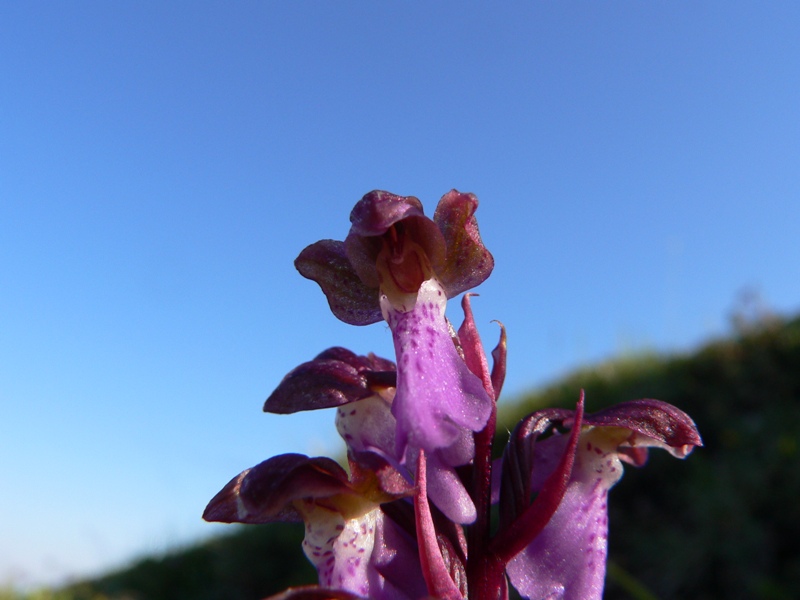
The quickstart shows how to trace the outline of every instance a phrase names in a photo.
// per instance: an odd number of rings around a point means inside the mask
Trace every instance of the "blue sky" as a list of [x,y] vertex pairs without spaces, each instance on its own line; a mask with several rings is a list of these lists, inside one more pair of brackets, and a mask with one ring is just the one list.
[[785,315],[800,309],[800,10],[796,3],[686,2],[408,3],[8,2],[0,4],[0,421],[0,585],[50,582],[87,574],[221,530],[199,521],[206,502],[236,473],[278,452],[336,452],[332,415],[324,413],[283,417],[261,414],[261,404],[286,372],[332,344],[391,356],[390,334],[382,323],[359,329],[335,321],[317,287],[295,273],[291,262],[306,244],[347,235],[350,207],[373,188],[420,197],[431,215],[439,197],[453,187],[478,194],[480,230],[498,265],[473,304],[487,346],[495,344],[497,318],[509,328],[509,396],[589,362],[636,350],[684,350],[728,330],[728,318],[742,289],[756,290],[769,308]]

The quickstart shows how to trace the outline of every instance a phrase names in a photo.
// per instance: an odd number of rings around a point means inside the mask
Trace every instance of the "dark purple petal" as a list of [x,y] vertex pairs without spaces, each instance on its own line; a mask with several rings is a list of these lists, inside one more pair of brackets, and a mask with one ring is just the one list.
[[[643,399],[620,403],[587,416],[584,424],[606,427],[621,427],[661,443],[659,446],[664,448],[678,458],[682,458],[688,455],[695,446],[702,446],[702,441],[694,422],[687,414],[674,406],[662,401],[650,399]],[[632,438],[629,443],[633,446],[637,443],[637,436]],[[646,441],[641,445],[652,446],[656,444]]]
[[429,452],[448,447],[459,441],[463,430],[480,431],[485,425],[491,413],[493,404],[481,382],[467,367],[454,345],[444,314],[446,299],[444,292],[435,280],[428,280],[420,288],[415,307],[407,312],[396,311],[388,301],[382,303],[387,321],[392,331],[398,361],[397,390],[392,406],[392,412],[398,421],[397,440],[398,456],[402,456],[408,446],[422,448]]
[[265,402],[264,411],[279,414],[288,414],[300,411],[321,409],[343,405],[372,395],[365,377],[353,366],[342,360],[321,358],[317,357],[313,360],[302,364],[286,375],[275,390]]
[[322,240],[305,248],[295,260],[295,266],[301,275],[316,282],[320,286],[328,301],[331,310],[335,316],[346,323],[354,325],[367,325],[381,320],[377,286],[369,287],[361,280],[346,256],[343,242],[332,240]]
[[431,265],[435,269],[442,265],[445,257],[445,241],[436,224],[423,214],[422,206],[417,198],[399,196],[381,191],[373,191],[364,196],[356,205],[351,214],[352,227],[344,243],[346,255],[354,270],[365,285],[376,288],[381,284],[376,265],[377,257],[384,245],[384,237],[393,226],[395,240],[389,239],[394,243],[402,244],[411,242],[420,246],[424,251]]
[[334,461],[325,457],[313,458],[298,454],[283,454],[269,459],[235,477],[211,500],[202,517],[208,521],[252,523],[262,523],[300,519],[292,501],[305,498],[324,498],[342,494],[352,494],[345,471]]
[[478,206],[478,200],[473,194],[461,193],[456,190],[452,190],[441,198],[434,215],[434,220],[443,234],[447,248],[444,265],[436,270],[437,276],[445,287],[448,297],[453,297],[482,283],[490,274],[494,266],[494,259],[482,242],[474,214]]
[[417,198],[412,196],[406,197],[396,195],[385,191],[373,190],[365,195],[353,208],[350,215],[351,227],[351,233],[364,237],[382,236],[393,225],[409,217],[420,217],[424,216],[422,204]]
[[373,355],[359,356],[348,350],[340,347],[333,347],[321,353],[311,361],[304,363],[287,374],[265,403],[263,411],[278,414],[286,414],[302,411],[334,407],[357,401],[372,395],[374,390],[394,386],[396,378],[392,362]]

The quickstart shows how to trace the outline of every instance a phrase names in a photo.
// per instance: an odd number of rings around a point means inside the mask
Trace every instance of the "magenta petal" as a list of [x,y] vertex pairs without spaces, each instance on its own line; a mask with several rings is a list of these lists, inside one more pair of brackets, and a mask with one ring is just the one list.
[[474,523],[477,515],[475,506],[469,494],[463,485],[454,468],[444,463],[439,456],[438,451],[428,455],[427,468],[427,492],[430,499],[448,519],[455,523],[464,524]]
[[[508,563],[507,571],[510,581],[523,597],[534,599],[571,600],[601,600],[604,585],[608,530],[607,499],[608,491],[622,474],[621,464],[616,456],[616,444],[591,444],[583,434],[580,441],[582,451],[576,457],[571,479],[560,505],[545,528],[528,547]],[[553,461],[563,451],[567,436],[555,436],[536,445],[542,457],[542,463],[534,467],[546,472]],[[587,442],[592,447],[590,451],[585,450]]]
[[371,561],[376,573],[380,575],[380,579],[371,583],[371,597],[386,600],[417,600],[426,596],[427,590],[421,569],[416,541],[390,519],[387,517],[380,520],[377,525],[374,549]]
[[486,425],[492,410],[492,402],[478,377],[471,373],[455,348],[445,316],[446,297],[443,288],[434,280],[428,280],[421,285],[414,308],[406,313],[394,309],[385,297],[381,299],[384,315],[392,331],[397,358],[397,391],[391,408],[398,424],[397,439],[398,454],[402,456],[407,446],[419,447],[429,452],[448,447],[459,441],[462,430],[479,431]]

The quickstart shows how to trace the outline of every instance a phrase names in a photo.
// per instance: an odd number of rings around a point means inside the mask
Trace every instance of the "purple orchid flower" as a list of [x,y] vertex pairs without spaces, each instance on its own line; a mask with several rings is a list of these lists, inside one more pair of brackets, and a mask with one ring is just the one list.
[[397,422],[394,455],[396,460],[413,466],[420,449],[425,451],[431,459],[431,494],[438,507],[456,522],[469,523],[477,518],[474,505],[453,469],[470,462],[474,455],[472,433],[484,429],[494,409],[494,403],[480,379],[470,370],[456,348],[457,338],[445,316],[446,299],[481,283],[493,269],[493,258],[482,244],[474,216],[477,198],[453,190],[442,198],[432,220],[425,217],[419,199],[375,191],[364,196],[351,213],[352,229],[344,242],[324,240],[306,248],[295,261],[299,272],[320,284],[336,317],[353,324],[368,324],[383,317],[392,331],[397,358],[397,388],[390,408]]
[[[229,482],[210,502],[203,516],[208,521],[251,523],[266,523],[278,521],[305,521],[304,553],[318,570],[320,586],[364,597],[391,600],[414,599],[424,594],[425,586],[416,556],[416,543],[380,509],[380,504],[415,492],[410,486],[388,486],[372,472],[362,470],[355,466],[351,480],[338,464],[328,458],[311,458],[296,454],[287,454],[272,458],[242,473]],[[394,477],[393,484],[402,480]]]
[[[623,475],[623,461],[641,467],[646,461],[649,447],[662,447],[678,458],[684,458],[702,442],[695,425],[689,416],[673,406],[656,400],[638,400],[619,404],[583,418],[572,470],[558,508],[539,533],[517,554],[508,561],[507,574],[514,587],[524,598],[562,600],[593,600],[601,598],[604,585],[608,530],[607,500],[610,489]],[[531,414],[518,425],[506,450],[501,495],[501,521],[506,523],[506,529],[494,541],[505,559],[519,547],[522,536],[516,534],[520,515],[532,493],[540,493],[547,479],[556,470],[568,443],[567,436],[556,433],[541,442],[537,439],[546,431],[557,426],[574,428],[575,414],[571,411],[550,409]]]

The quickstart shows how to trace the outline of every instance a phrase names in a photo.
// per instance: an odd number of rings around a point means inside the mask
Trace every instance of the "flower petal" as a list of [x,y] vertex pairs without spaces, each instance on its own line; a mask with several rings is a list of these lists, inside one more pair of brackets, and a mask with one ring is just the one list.
[[369,287],[361,279],[346,256],[344,242],[332,240],[322,240],[306,247],[295,260],[295,266],[301,275],[316,282],[320,286],[328,301],[331,310],[335,316],[344,322],[353,325],[367,325],[381,320],[377,286]]
[[388,516],[377,521],[375,541],[371,563],[384,580],[371,585],[371,590],[377,590],[380,584],[381,592],[373,591],[373,597],[395,600],[417,600],[426,596],[427,590],[421,568],[416,540],[407,533]]
[[279,521],[297,521],[301,518],[291,503],[295,500],[306,498],[326,498],[338,495],[353,493],[347,481],[347,473],[334,461],[325,457],[313,458],[298,454],[284,454],[269,459],[235,477],[211,500],[202,517],[208,521],[252,523],[265,523]]
[[473,523],[477,518],[476,509],[472,499],[460,479],[454,467],[447,464],[441,459],[439,451],[427,455],[427,467],[428,471],[427,492],[429,498],[447,518],[455,523],[464,524]]
[[447,250],[444,265],[436,271],[437,275],[451,298],[478,285],[487,279],[494,267],[494,259],[482,242],[474,214],[478,206],[478,201],[475,195],[452,190],[441,198],[434,215],[434,220],[444,236]]
[[374,388],[394,384],[394,364],[387,360],[372,355],[366,356],[359,356],[344,348],[334,347],[326,350],[310,361],[302,364],[286,375],[275,390],[266,401],[264,407],[265,412],[281,414],[339,406],[360,400],[374,394]]
[[492,409],[492,402],[479,379],[468,368],[455,348],[445,316],[446,297],[440,284],[434,279],[422,282],[415,306],[407,312],[396,310],[387,300],[381,299],[384,315],[392,331],[397,357],[397,391],[391,407],[398,422],[397,441],[398,456],[402,456],[409,445],[432,452],[440,448],[447,448],[459,442],[462,430],[480,431],[486,424]]
[[373,190],[363,196],[361,200],[355,205],[350,214],[351,228],[351,233],[364,237],[373,237],[382,235],[393,225],[409,217],[424,217],[423,207],[418,198],[412,196],[406,197],[379,190]]
[[[627,435],[620,430],[593,429],[580,435],[580,451],[577,455],[571,479],[560,506],[540,535],[521,553],[508,564],[507,572],[513,585],[525,598],[547,598],[569,600],[592,600],[601,598],[604,584],[608,529],[607,498],[608,491],[622,476],[622,466],[615,450]],[[559,454],[566,441],[566,436],[555,436],[537,444],[537,451],[541,453],[543,467]]]
[[584,422],[589,425],[623,427],[636,434],[629,437],[628,444],[633,447],[637,445],[663,448],[678,458],[685,458],[695,446],[703,446],[701,438],[694,422],[687,414],[671,404],[653,399],[642,399],[617,404],[588,416]]
[[319,585],[341,589],[366,597],[370,597],[370,558],[374,547],[376,520],[384,517],[379,507],[353,518],[345,518],[340,512],[321,506],[310,500],[306,500],[300,509],[306,524],[303,551],[318,571]]
[[383,237],[392,227],[396,227],[396,232],[422,248],[434,269],[442,266],[445,256],[445,241],[437,225],[429,218],[424,215],[421,203],[417,198],[400,196],[382,191],[372,191],[364,196],[354,207],[350,216],[352,225],[344,244],[346,254],[354,270],[366,286],[378,288],[380,281],[376,265],[377,257],[384,244]]

